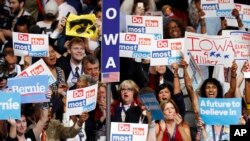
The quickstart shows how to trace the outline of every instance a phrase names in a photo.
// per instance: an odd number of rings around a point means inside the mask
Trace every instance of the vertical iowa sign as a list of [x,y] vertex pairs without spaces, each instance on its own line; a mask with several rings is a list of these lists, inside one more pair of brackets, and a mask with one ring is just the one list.
[[119,18],[120,0],[103,0],[103,8],[102,35],[102,47],[101,52],[102,50],[101,57],[101,70],[102,72],[101,77],[101,81],[106,83],[111,82],[119,82],[120,75],[119,68],[120,67],[119,60]]

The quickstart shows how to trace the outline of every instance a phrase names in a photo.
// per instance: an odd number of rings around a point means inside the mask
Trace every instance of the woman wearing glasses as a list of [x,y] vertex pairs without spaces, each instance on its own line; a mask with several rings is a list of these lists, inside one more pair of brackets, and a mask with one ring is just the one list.
[[136,101],[137,95],[139,91],[139,88],[136,83],[132,80],[125,80],[120,84],[119,89],[120,97],[119,99],[114,101],[111,106],[111,121],[118,122],[125,122],[126,115],[126,111],[130,108],[138,105]]

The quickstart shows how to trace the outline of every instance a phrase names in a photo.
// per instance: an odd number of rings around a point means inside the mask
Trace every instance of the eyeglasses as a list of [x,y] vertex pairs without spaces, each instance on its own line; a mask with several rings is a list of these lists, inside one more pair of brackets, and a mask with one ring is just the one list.
[[126,92],[124,91],[131,92],[134,90],[131,88],[121,88],[121,92]]

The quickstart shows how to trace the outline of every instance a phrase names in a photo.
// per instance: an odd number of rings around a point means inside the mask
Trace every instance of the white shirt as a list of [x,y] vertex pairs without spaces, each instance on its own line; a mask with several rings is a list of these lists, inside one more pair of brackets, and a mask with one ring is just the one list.
[[70,62],[72,70],[71,71],[67,80],[67,83],[69,88],[73,86],[74,86],[75,83],[73,83],[74,82],[77,82],[75,81],[73,81],[73,82],[72,81],[74,77],[74,80],[75,80],[74,75],[75,73],[75,68],[78,67],[79,67],[79,68],[78,72],[80,76],[83,74],[84,74],[82,70],[82,64],[81,63],[77,65],[75,65],[71,63]]
[[57,20],[61,20],[63,18],[61,17],[66,17],[68,13],[69,12],[73,14],[77,15],[77,12],[74,7],[73,7],[66,2],[62,3],[62,4],[58,6],[58,15]]

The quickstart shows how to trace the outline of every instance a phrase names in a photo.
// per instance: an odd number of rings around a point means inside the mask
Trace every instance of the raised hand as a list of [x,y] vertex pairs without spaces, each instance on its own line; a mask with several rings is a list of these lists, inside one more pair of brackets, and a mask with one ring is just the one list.
[[173,63],[171,66],[174,72],[174,73],[178,73],[178,64],[177,63]]
[[60,32],[62,32],[66,24],[67,19],[65,18],[67,17],[62,17],[62,19],[60,19],[57,26],[57,30]]
[[239,11],[235,8],[234,8],[231,13],[233,15],[231,16],[238,17],[239,17]]
[[174,120],[178,126],[179,125],[181,124],[183,120],[180,114],[175,114],[174,116]]
[[80,126],[87,120],[89,116],[87,112],[82,112],[82,113],[79,118],[78,121],[78,125]]
[[242,67],[241,72],[246,72],[250,71],[250,65],[248,61],[245,61]]
[[231,76],[236,77],[237,74],[236,74],[238,66],[237,65],[235,61],[233,61],[231,68]]
[[10,118],[7,120],[10,125],[12,126],[16,126],[16,121],[17,120]]
[[182,59],[179,64],[183,69],[186,69],[188,66],[187,62],[183,59]]

